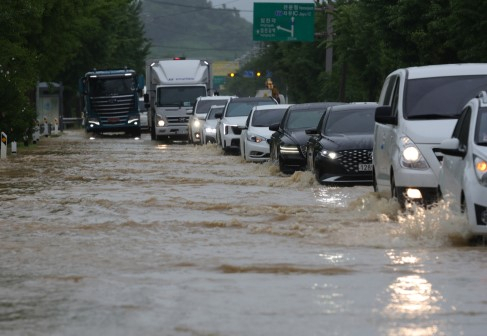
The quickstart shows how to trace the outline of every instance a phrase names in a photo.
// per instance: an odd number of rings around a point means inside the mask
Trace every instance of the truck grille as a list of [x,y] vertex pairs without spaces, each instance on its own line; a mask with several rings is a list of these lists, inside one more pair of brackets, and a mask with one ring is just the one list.
[[127,124],[129,112],[137,109],[134,99],[132,95],[124,95],[122,96],[92,97],[90,98],[91,100],[93,110],[98,116],[102,124],[110,124],[114,125],[119,124]]
[[168,124],[187,124],[189,121],[189,116],[168,116],[167,118]]

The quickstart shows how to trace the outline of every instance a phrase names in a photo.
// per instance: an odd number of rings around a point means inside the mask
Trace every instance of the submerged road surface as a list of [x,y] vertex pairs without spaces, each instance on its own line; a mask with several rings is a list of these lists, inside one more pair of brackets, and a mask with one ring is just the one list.
[[401,214],[396,204],[377,197],[370,187],[337,188],[317,185],[310,173],[300,172],[290,176],[281,175],[272,165],[244,163],[239,157],[224,155],[213,145],[164,144],[152,141],[146,133],[141,140],[111,136],[91,140],[81,131],[66,131],[61,137],[45,139],[0,162],[0,335],[216,335],[386,335],[390,336],[457,335],[485,335],[487,328],[487,252],[485,246],[469,246],[464,240],[463,219],[455,216],[442,204],[432,210]]

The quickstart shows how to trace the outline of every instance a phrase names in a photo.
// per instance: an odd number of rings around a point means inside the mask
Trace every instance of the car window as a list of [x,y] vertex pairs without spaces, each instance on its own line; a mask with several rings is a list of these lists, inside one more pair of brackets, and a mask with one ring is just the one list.
[[476,144],[480,145],[487,146],[487,108],[481,108],[478,115],[477,122],[475,141]]
[[229,103],[227,109],[225,117],[235,117],[248,116],[254,106],[266,105],[275,104],[271,99],[264,101],[257,101],[237,102],[233,102]]
[[337,111],[333,110],[329,111],[324,128],[323,133],[327,135],[336,134],[373,134],[375,125],[375,109],[366,110],[360,109],[362,110],[339,110]]
[[313,128],[317,127],[319,121],[324,112],[324,109],[311,109],[309,110],[290,110],[287,118],[287,122],[285,126],[286,129],[292,130],[296,129]]
[[208,116],[207,114],[207,119],[216,119],[215,116],[215,114],[220,113],[222,112],[224,107],[220,107],[222,108],[216,108],[210,109]]
[[479,92],[483,90],[487,90],[487,78],[484,74],[483,76],[460,76],[412,79],[407,82],[404,117],[408,119],[430,119],[458,118],[459,112],[466,103]]
[[466,147],[468,143],[468,137],[470,129],[471,112],[471,108],[469,107],[468,106],[464,114],[464,118],[461,124],[460,125],[458,137],[460,144],[461,147]]
[[195,113],[200,114],[207,114],[212,106],[215,105],[224,105],[227,101],[227,99],[223,99],[219,100],[200,100],[197,104],[195,109]]
[[253,115],[252,122],[252,126],[257,127],[267,127],[273,124],[278,123],[280,122],[286,110],[287,109],[282,109],[260,110],[256,110]]

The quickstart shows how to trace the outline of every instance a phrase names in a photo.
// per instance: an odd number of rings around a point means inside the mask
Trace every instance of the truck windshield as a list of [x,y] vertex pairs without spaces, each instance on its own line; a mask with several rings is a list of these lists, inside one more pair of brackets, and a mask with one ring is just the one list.
[[96,97],[103,96],[126,95],[131,94],[135,91],[136,85],[134,77],[111,77],[107,78],[99,77],[90,77],[89,80],[90,95]]
[[408,80],[406,91],[405,112],[404,118],[408,119],[451,119],[458,118],[464,105],[472,98],[476,96],[481,90],[487,90],[487,76],[483,75],[481,76],[457,76],[417,79]]
[[157,89],[157,106],[162,107],[166,106],[183,107],[192,107],[197,98],[201,96],[206,96],[206,90],[204,86],[192,86],[188,87],[180,86],[175,87],[161,87]]

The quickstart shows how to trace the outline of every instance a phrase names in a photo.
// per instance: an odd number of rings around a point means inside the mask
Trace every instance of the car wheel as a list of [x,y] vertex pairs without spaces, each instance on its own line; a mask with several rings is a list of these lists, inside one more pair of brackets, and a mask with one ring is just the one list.
[[270,148],[270,160],[271,164],[276,165],[278,165],[277,148],[273,145],[271,143]]

